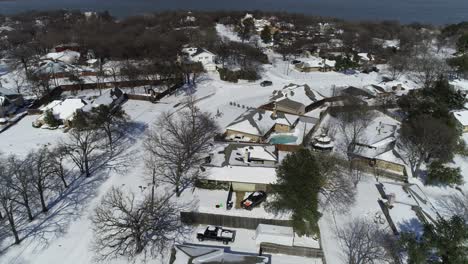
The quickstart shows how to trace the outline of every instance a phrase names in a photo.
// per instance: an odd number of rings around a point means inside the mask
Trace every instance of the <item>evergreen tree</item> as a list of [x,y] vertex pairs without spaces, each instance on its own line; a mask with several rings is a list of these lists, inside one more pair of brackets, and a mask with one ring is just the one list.
[[318,233],[318,227],[317,223],[321,215],[318,211],[319,194],[320,190],[325,184],[326,179],[320,171],[320,165],[316,157],[310,150],[302,149],[297,152],[288,155],[277,169],[278,183],[273,187],[273,191],[276,195],[276,199],[268,204],[268,208],[276,212],[292,211],[292,218],[294,227],[298,233]]
[[57,119],[56,119],[52,111],[50,109],[45,112],[44,121],[48,126],[52,127],[56,127],[60,125],[62,123]]
[[262,41],[266,44],[268,44],[272,42],[271,26],[265,26],[263,30],[261,32],[261,36],[260,34]]
[[443,165],[443,163],[439,161],[435,161],[430,164],[429,169],[427,180],[428,185],[429,184],[436,184],[440,183],[449,184],[456,184],[458,185],[463,184],[463,177],[462,177],[460,168],[451,168]]
[[440,217],[434,225],[430,224],[425,224],[423,236],[418,239],[414,234],[406,233],[402,234],[400,240],[402,247],[408,252],[408,264],[415,264],[436,263],[453,264],[464,264],[468,263],[468,226],[462,217],[456,215],[447,220]]
[[436,222],[435,226],[427,225],[425,227],[424,237],[429,245],[435,247],[443,263],[458,264],[464,264],[468,263],[468,227],[463,218],[459,216],[454,216],[448,220],[441,218]]
[[464,35],[460,36],[457,42],[457,48],[458,52],[463,53],[467,52],[468,50],[468,34],[462,34]]

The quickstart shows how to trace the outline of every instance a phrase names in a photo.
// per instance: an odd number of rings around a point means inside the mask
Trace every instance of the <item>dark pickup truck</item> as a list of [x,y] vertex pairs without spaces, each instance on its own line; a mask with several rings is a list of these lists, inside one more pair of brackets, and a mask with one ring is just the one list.
[[232,230],[224,229],[222,227],[216,226],[209,226],[204,229],[199,230],[197,234],[197,238],[199,241],[210,240],[220,241],[227,245],[230,242],[234,242],[236,234],[236,231]]

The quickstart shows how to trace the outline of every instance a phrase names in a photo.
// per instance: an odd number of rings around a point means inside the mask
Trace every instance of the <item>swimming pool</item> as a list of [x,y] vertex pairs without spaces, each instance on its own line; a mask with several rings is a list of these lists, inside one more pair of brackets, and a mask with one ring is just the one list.
[[271,138],[270,137],[269,143],[274,145],[277,144],[289,144],[294,143],[297,141],[297,137],[296,136],[288,135],[277,135],[279,136],[275,136]]

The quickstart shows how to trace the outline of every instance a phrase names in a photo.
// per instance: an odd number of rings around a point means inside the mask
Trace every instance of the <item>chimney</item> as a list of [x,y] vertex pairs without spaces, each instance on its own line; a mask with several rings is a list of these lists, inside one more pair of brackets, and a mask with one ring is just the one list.
[[277,103],[276,102],[272,103],[274,104],[273,109],[272,118],[276,118],[277,116]]
[[396,198],[396,194],[395,193],[391,193],[387,195],[387,204],[389,207],[393,207],[393,205],[395,202]]
[[249,153],[248,148],[246,148],[244,154],[244,161],[245,163],[249,163],[249,155],[250,157]]

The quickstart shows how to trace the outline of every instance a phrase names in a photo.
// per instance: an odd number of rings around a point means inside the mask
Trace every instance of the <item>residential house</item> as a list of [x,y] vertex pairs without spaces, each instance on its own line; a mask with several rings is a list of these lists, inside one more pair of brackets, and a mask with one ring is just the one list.
[[368,53],[358,53],[357,55],[359,59],[360,64],[364,66],[368,66],[372,64],[375,61],[374,56]]
[[66,127],[70,127],[74,118],[76,111],[80,110],[89,103],[81,99],[66,99],[64,100],[55,100],[40,109],[43,113],[33,124],[34,127],[40,127],[45,125],[45,115],[47,111],[51,111],[55,118]]
[[363,132],[363,138],[355,145],[354,153],[349,153],[354,156],[356,162],[360,162],[364,165],[370,166],[375,172],[382,175],[396,178],[402,180],[407,180],[407,175],[406,164],[404,161],[396,144],[396,134],[399,123],[398,121],[388,116],[376,111],[376,113],[380,113]]
[[54,48],[55,52],[61,52],[69,50],[70,51],[80,52],[80,45],[76,43],[65,43],[67,44],[62,44],[58,45]]
[[242,264],[270,264],[271,260],[269,256],[260,256],[257,254],[232,251],[229,247],[221,247],[204,245],[188,244],[184,244],[180,245],[175,245],[175,256],[171,260],[170,264],[206,264],[219,263]]
[[460,110],[458,111],[453,111],[452,113],[455,118],[458,122],[459,125],[464,133],[468,132],[468,110]]
[[262,167],[276,167],[278,163],[278,157],[277,152],[275,146],[269,145],[231,144],[226,147],[224,153],[227,160],[228,165],[233,166],[239,166]]
[[249,109],[227,126],[225,134],[225,138],[232,141],[255,142],[264,142],[272,132],[290,132],[295,127],[299,120],[299,116],[284,113],[258,109]]
[[3,88],[0,87],[0,118],[3,118],[13,113],[20,107],[24,105],[24,100],[22,95],[13,91],[9,89]]
[[49,59],[55,61],[61,61],[68,64],[74,64],[78,62],[80,58],[80,53],[75,51],[69,50],[65,50],[61,52],[52,52],[45,55],[42,59]]
[[301,85],[292,84],[285,86],[282,90],[274,91],[272,96],[270,100],[273,104],[273,108],[275,111],[282,112],[295,115],[304,115],[306,111],[306,107],[320,100],[325,98],[317,92],[313,90],[307,85]]
[[275,167],[249,166],[233,166],[229,165],[224,167],[208,167],[204,168],[208,171],[206,178],[200,181],[205,182],[215,186],[226,188],[232,187],[233,191],[250,192],[262,190],[268,192],[273,184],[274,185],[277,181],[277,176]]
[[112,88],[104,91],[100,96],[95,99],[90,103],[86,105],[82,108],[82,111],[87,112],[91,111],[94,108],[96,108],[102,105],[105,105],[110,107],[111,108],[118,105],[122,104],[125,99],[125,94],[121,89],[117,88]]
[[202,48],[192,47],[187,47],[182,49],[182,52],[184,55],[182,59],[184,59],[190,62],[200,62],[207,71],[216,71],[216,55],[213,53],[207,50]]
[[298,71],[303,72],[323,72],[332,71],[335,69],[336,61],[332,60],[324,59],[316,57],[312,57],[306,60],[303,60],[299,63],[296,64],[295,67]]

